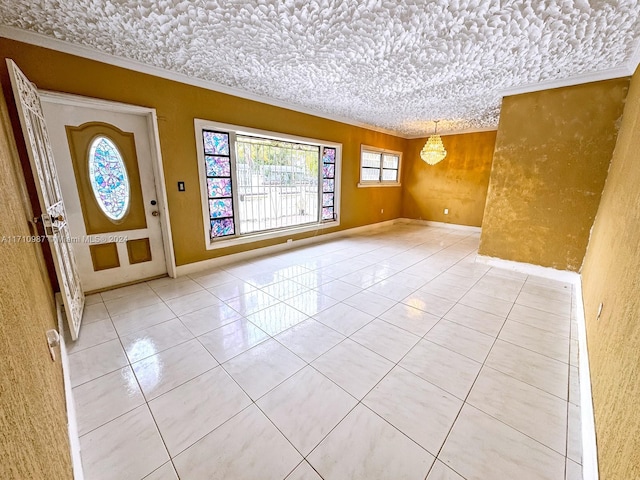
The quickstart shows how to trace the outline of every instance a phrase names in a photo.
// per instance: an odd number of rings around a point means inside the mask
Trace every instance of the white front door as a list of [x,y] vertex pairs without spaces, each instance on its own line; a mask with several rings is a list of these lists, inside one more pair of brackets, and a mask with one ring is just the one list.
[[167,273],[159,206],[153,167],[152,145],[147,115],[117,111],[117,103],[113,107],[106,104],[81,106],[77,100],[68,104],[61,103],[59,98],[51,102],[43,95],[43,111],[48,126],[63,197],[67,208],[68,220],[80,277],[85,291],[99,290],[156,277]]

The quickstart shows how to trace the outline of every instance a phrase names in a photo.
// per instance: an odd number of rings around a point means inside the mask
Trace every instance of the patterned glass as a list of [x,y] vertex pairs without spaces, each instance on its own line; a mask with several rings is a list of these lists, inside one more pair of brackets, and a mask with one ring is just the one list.
[[322,220],[335,220],[334,211],[334,206],[335,196],[334,192],[335,184],[335,173],[336,149],[327,147],[324,146],[322,160],[323,187],[322,204]]
[[323,167],[323,178],[334,178],[335,174],[335,165],[333,164],[324,164]]
[[224,219],[217,219],[211,220],[211,238],[226,236],[235,234],[235,229],[234,222],[232,218],[226,218]]
[[206,162],[207,176],[214,177],[230,177],[231,175],[230,161],[229,157],[211,156],[206,156],[205,159]]
[[216,155],[229,156],[229,135],[225,133],[209,131],[203,131],[205,155]]
[[336,149],[332,148],[329,148],[325,147],[323,152],[323,156],[322,161],[325,163],[335,163],[335,161]]
[[209,199],[210,218],[233,217],[233,206],[231,198],[220,198],[218,199]]
[[232,195],[231,164],[229,138],[228,133],[203,130],[203,134],[205,157],[205,164],[207,180],[207,193],[209,205],[210,223],[211,228],[210,233],[211,239],[232,235],[235,235],[234,210]]
[[108,137],[98,136],[91,144],[88,161],[89,167],[89,179],[95,197],[99,206],[108,218],[114,220],[121,220],[128,211],[130,199],[130,185],[124,161],[116,145]]
[[208,192],[208,197],[231,197],[232,193],[231,186],[231,180],[228,178],[207,178]]

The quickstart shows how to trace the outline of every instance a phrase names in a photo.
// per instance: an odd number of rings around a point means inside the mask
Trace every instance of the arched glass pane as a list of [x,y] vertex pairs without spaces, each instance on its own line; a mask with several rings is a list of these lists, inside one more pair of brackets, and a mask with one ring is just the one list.
[[106,137],[100,136],[93,140],[89,153],[89,178],[93,192],[99,206],[108,217],[113,220],[119,220],[123,218],[128,210],[130,198],[130,184],[122,156],[113,141]]

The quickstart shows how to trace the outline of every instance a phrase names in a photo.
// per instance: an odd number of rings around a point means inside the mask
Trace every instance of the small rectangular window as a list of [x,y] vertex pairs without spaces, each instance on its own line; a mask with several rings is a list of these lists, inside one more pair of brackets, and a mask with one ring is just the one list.
[[361,149],[360,187],[367,186],[400,186],[400,170],[402,153],[363,145]]

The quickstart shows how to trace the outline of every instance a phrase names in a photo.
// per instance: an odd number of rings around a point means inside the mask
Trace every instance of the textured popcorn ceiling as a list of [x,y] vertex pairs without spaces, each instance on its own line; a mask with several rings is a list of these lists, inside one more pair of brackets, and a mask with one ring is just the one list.
[[0,24],[38,33],[67,42],[277,100],[330,116],[336,116],[412,136],[432,131],[434,119],[441,119],[440,130],[451,131],[497,127],[502,89],[581,75],[619,67],[629,61],[640,38],[640,6],[637,0],[499,0],[397,0],[263,0],[244,2],[232,0],[190,1],[168,0],[1,0]]

